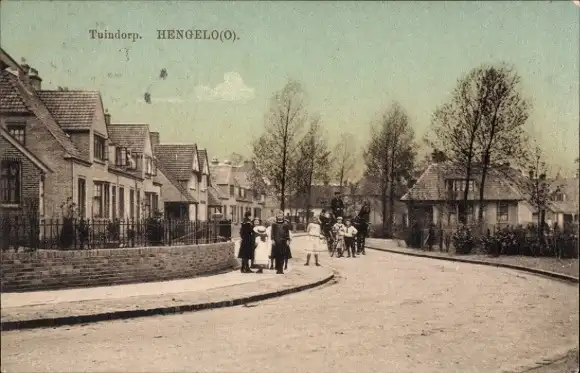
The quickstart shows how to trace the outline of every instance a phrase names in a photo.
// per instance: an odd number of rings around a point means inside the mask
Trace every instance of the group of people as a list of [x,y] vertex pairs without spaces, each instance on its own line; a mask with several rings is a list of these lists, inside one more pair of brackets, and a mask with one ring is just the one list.
[[276,274],[283,274],[288,267],[288,260],[292,258],[290,246],[291,238],[292,240],[290,223],[284,219],[283,211],[278,211],[273,222],[262,222],[260,218],[251,219],[251,213],[246,211],[241,227],[240,234],[241,242],[238,256],[242,261],[241,273],[253,273],[252,268],[259,266],[258,272],[261,273],[264,266],[270,265],[270,269],[276,269]]
[[[365,255],[364,245],[367,234],[370,215],[370,205],[366,200],[357,216],[350,218],[344,216],[344,204],[340,192],[337,192],[331,202],[331,211],[322,210],[320,215],[311,219],[306,229],[308,239],[307,256],[305,265],[309,266],[313,255],[316,266],[320,266],[319,254],[328,250],[330,254],[336,246],[340,248],[337,257],[342,257],[344,252],[351,258],[356,258],[357,254]],[[253,273],[252,268],[259,266],[258,273],[262,272],[264,267],[269,265],[270,269],[276,269],[276,274],[283,274],[288,267],[288,260],[292,258],[290,246],[292,236],[290,223],[284,219],[283,211],[277,211],[274,222],[262,222],[259,218],[251,219],[251,213],[246,211],[240,232],[241,242],[238,256],[242,261],[241,273]]]

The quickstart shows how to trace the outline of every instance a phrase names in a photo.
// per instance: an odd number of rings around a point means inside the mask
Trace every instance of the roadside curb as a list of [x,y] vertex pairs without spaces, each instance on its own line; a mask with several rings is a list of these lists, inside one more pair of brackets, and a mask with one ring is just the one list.
[[[366,248],[379,251],[417,257],[443,260],[447,261],[489,266],[511,269],[525,272],[569,283],[579,284],[579,278],[559,273],[533,268],[515,265],[510,264],[460,258],[450,257],[446,257],[431,255],[424,253],[416,253],[400,251],[395,249],[377,248],[369,244]],[[548,358],[544,358],[539,361],[537,361],[523,365],[519,365],[516,369],[504,370],[501,373],[524,373],[541,366],[550,365],[559,361],[566,359],[569,354],[579,346],[573,347],[569,346]]]
[[237,306],[283,296],[307,290],[324,285],[335,278],[335,271],[330,269],[331,273],[320,280],[298,286],[276,291],[258,294],[240,298],[236,298],[231,300],[184,305],[122,311],[115,311],[95,314],[38,319],[34,319],[19,321],[11,321],[0,323],[0,331],[7,331],[31,329],[83,324],[105,321],[126,319],[150,316],[167,315]]
[[365,247],[373,250],[411,256],[449,261],[480,265],[493,266],[517,270],[551,278],[578,284],[580,279],[577,277],[567,275],[550,271],[527,267],[503,263],[485,261],[452,257],[447,257],[431,255],[424,253],[416,253],[400,251],[395,249],[377,248],[369,245]]

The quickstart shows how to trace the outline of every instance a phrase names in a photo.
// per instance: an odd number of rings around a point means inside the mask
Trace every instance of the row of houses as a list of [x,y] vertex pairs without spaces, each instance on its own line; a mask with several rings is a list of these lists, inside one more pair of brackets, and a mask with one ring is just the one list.
[[[466,185],[464,172],[449,162],[432,162],[419,176],[400,200],[393,201],[393,224],[401,226],[408,226],[414,223],[425,226],[431,223],[443,226],[452,227],[458,224],[461,203]],[[538,211],[530,202],[529,190],[520,186],[527,184],[529,176],[513,168],[490,170],[485,181],[483,203],[480,207],[480,176],[476,170],[469,181],[468,208],[466,214],[469,222],[476,222],[479,211],[483,207],[484,223],[490,226],[513,225],[522,225],[538,222]],[[383,223],[381,194],[377,187],[378,183],[367,176],[352,185],[344,186],[330,184],[313,186],[310,200],[311,214],[316,215],[324,208],[329,208],[331,199],[335,192],[340,191],[344,196],[345,203],[353,209],[350,213],[357,213],[364,200],[369,201],[371,208],[371,224],[378,225]],[[565,178],[558,175],[553,180],[546,180],[550,187],[546,213],[546,222],[552,227],[555,223],[561,228],[570,223],[578,223],[579,215],[579,182],[578,175],[573,178]],[[291,207],[296,209],[296,216],[304,217],[305,198],[292,200]]]
[[252,215],[261,216],[267,198],[253,191],[247,177],[253,164],[234,165],[227,161],[221,163],[215,158],[210,161],[207,149],[201,149],[195,144],[162,144],[159,132],[151,132],[149,124],[134,124],[116,123],[104,108],[100,92],[81,90],[46,90],[41,87],[42,80],[36,69],[24,64],[19,64],[5,51],[1,49],[0,95],[0,216],[38,216],[42,219],[59,218],[73,210],[76,217],[94,219],[139,219],[160,212],[168,219],[209,220],[213,214],[220,213],[236,222],[240,221],[245,211],[252,211]]

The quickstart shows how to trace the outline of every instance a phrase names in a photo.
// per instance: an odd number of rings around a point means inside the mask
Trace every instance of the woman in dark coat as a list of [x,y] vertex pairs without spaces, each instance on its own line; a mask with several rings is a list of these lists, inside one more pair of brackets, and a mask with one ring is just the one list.
[[253,259],[255,244],[255,239],[253,230],[254,226],[250,218],[251,212],[247,211],[244,215],[244,219],[241,226],[240,233],[241,242],[238,257],[240,259],[242,259],[242,264],[241,273],[253,273],[250,268],[249,261]]

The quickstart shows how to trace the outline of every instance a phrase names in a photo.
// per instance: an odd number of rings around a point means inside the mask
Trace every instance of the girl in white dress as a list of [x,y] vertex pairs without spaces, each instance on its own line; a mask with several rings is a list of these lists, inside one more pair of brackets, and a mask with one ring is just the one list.
[[267,266],[269,262],[269,258],[271,251],[271,243],[267,228],[263,225],[259,225],[254,228],[255,238],[255,242],[254,263],[262,269]]
[[319,253],[326,251],[327,247],[325,242],[325,238],[322,232],[320,222],[316,216],[308,225],[306,230],[308,237],[308,241],[307,258],[305,266],[308,266],[310,261],[311,256],[313,253],[315,260],[315,265],[320,267],[319,260]]

